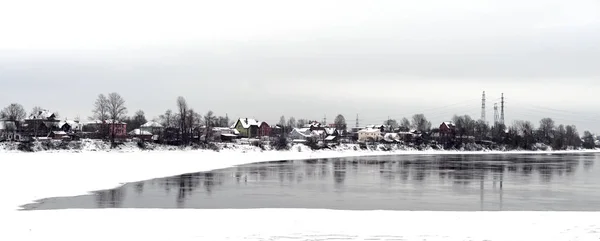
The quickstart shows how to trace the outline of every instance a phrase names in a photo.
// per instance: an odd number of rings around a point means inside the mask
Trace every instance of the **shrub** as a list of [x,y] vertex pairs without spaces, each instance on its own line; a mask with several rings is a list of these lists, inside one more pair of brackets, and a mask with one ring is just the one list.
[[289,150],[289,143],[286,137],[280,136],[281,137],[276,137],[278,138],[274,141],[273,146],[276,150]]

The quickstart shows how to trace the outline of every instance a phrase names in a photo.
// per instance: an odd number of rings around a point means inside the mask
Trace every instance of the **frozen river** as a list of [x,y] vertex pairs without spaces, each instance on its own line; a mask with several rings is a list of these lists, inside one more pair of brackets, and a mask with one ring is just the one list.
[[206,209],[287,208],[317,208],[347,210],[411,210],[458,211],[600,211],[600,171],[594,166],[600,159],[600,154],[514,154],[510,155],[442,155],[412,156],[408,155],[341,158],[269,162],[251,164],[205,172],[193,173],[126,184],[118,188],[93,192],[88,195],[69,197],[47,198],[22,206],[27,210],[82,208],[86,209],[105,208],[173,208]]

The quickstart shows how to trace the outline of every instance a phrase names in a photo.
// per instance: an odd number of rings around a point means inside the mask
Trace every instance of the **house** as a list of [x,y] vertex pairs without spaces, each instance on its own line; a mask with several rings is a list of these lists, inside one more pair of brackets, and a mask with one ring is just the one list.
[[272,128],[265,122],[260,122],[258,132],[258,136],[262,137],[266,137],[271,136]]
[[247,138],[250,138],[258,136],[259,132],[259,122],[253,119],[244,118],[240,118],[230,127],[233,129],[237,129],[235,130],[239,131],[240,135]]
[[150,121],[140,126],[140,130],[145,131],[147,131],[154,134],[160,133],[165,128],[159,123],[154,121]]
[[456,132],[456,127],[454,123],[450,122],[442,122],[439,128],[440,136],[454,136]]
[[237,133],[236,135],[237,130],[235,129],[228,128],[224,127],[214,127],[212,128],[213,140],[225,142],[225,141],[229,142],[232,141],[238,137]]
[[0,141],[5,140],[11,141],[15,140],[19,140],[21,138],[15,138],[18,137],[16,133],[17,127],[15,122],[14,121],[4,120],[0,120]]
[[301,140],[305,141],[311,138],[315,139],[318,137],[309,129],[311,128],[293,128],[289,136],[292,140]]
[[76,132],[81,132],[83,129],[83,124],[76,120],[75,121],[71,120],[66,120],[58,123],[58,129],[67,133]]
[[358,132],[358,141],[361,142],[374,141],[378,141],[382,139],[381,130],[379,129],[373,129],[369,128],[367,129],[363,129],[359,131]]
[[157,122],[153,121],[150,121],[140,126],[140,130],[145,131],[149,131],[147,132],[153,133],[152,139],[155,141],[158,141],[161,133],[162,134],[163,134],[164,128],[164,126]]
[[49,137],[53,139],[59,140],[70,139],[70,136],[64,131],[52,131]]
[[138,129],[134,129],[128,133],[128,135],[135,138],[139,138],[141,140],[147,141],[152,140],[153,136],[154,135],[150,132],[145,130]]
[[[86,123],[82,128],[88,131],[95,132],[105,137],[111,137],[114,131],[116,138],[123,138],[127,137],[127,130],[126,128],[127,124],[120,121],[108,120],[104,121],[97,120],[91,121]],[[103,135],[102,132],[106,133],[106,135]]]
[[49,136],[52,131],[60,129],[58,127],[60,120],[57,120],[55,114],[47,110],[41,110],[30,114],[28,118],[24,120],[23,128],[25,133],[30,136]]

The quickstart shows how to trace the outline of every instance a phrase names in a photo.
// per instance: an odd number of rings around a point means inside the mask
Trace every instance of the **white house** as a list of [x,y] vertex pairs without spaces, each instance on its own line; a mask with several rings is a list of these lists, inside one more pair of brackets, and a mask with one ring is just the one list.
[[363,129],[358,131],[358,141],[360,142],[364,142],[372,140],[374,141],[378,141],[382,139],[381,130],[379,129],[372,129],[368,128],[370,129]]

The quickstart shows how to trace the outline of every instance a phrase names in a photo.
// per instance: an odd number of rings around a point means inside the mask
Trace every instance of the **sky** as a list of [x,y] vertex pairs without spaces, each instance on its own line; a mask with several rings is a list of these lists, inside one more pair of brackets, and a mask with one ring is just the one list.
[[62,118],[89,117],[97,94],[115,92],[123,95],[130,114],[142,109],[149,120],[169,109],[175,110],[177,96],[184,96],[193,110],[204,113],[210,110],[233,119],[247,117],[274,123],[281,116],[332,121],[338,113],[344,115],[350,126],[354,126],[357,114],[360,125],[379,124],[389,118],[399,119],[423,112],[434,124],[451,119],[454,114],[468,114],[475,118],[481,117],[481,93],[486,90],[486,117],[489,122],[494,120],[493,106],[504,92],[506,123],[522,118],[537,124],[542,117],[552,117],[559,123],[577,125],[580,132],[587,129],[600,134],[600,43],[600,2],[596,0],[492,1],[471,0],[367,1],[123,1],[20,1],[0,1],[0,107],[14,102],[21,103],[29,112],[35,105],[58,112]]

